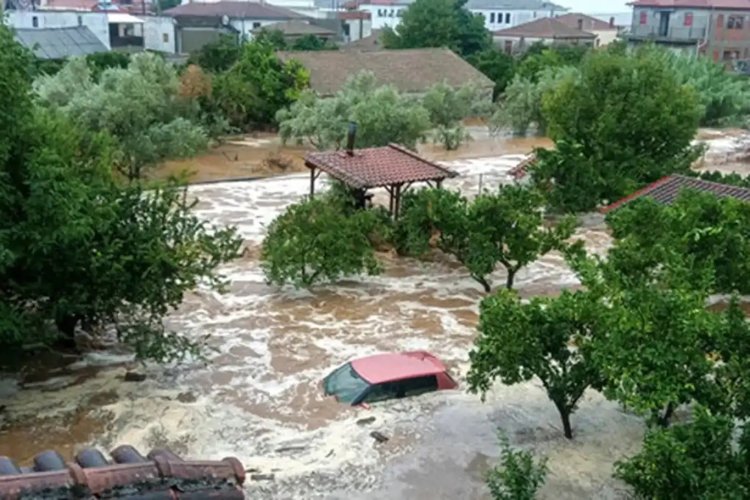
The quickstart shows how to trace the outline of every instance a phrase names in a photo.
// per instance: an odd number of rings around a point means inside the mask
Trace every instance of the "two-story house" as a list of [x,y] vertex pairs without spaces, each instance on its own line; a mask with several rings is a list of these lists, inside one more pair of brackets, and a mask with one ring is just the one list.
[[716,61],[723,61],[729,64],[735,61],[750,58],[750,0],[636,0],[633,4],[633,15],[631,27],[624,37],[632,44],[652,42],[682,53],[706,55]]

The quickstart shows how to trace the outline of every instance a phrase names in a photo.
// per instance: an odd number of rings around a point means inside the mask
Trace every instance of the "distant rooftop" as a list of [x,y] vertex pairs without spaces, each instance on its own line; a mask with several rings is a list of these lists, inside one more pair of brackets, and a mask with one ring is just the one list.
[[604,21],[595,17],[580,13],[569,13],[555,17],[557,21],[561,22],[571,28],[584,30],[585,31],[595,31],[618,30],[613,17],[611,25],[609,21]]
[[285,8],[275,6],[265,3],[246,1],[218,1],[220,2],[202,3],[191,3],[180,5],[170,9],[166,10],[163,14],[170,17],[211,17],[220,18],[225,15],[230,18],[275,20],[304,19],[304,16],[293,11]]
[[530,22],[499,30],[492,33],[496,36],[509,37],[545,38],[552,39],[593,39],[597,37],[594,34],[571,27],[555,18],[543,17]]
[[637,0],[628,4],[635,7],[646,6],[646,7],[681,8],[709,9],[713,8],[737,10],[750,10],[750,1],[746,0]]
[[750,202],[750,189],[679,175],[674,174],[658,180],[650,184],[626,197],[600,209],[603,214],[613,211],[634,200],[645,197],[650,198],[661,204],[668,205],[674,202],[683,190],[693,190],[712,194],[722,198],[733,198],[745,202]]
[[268,31],[279,31],[288,36],[303,36],[307,35],[322,36],[334,36],[335,32],[326,28],[308,23],[303,21],[295,20],[291,20],[289,21],[285,21],[273,23],[254,29],[252,33],[258,33],[265,30]]
[[341,89],[350,77],[362,71],[371,71],[380,85],[393,84],[399,91],[407,93],[423,93],[434,85],[443,82],[455,88],[472,83],[483,89],[491,88],[495,85],[491,80],[457,55],[448,49],[438,48],[383,50],[289,51],[277,52],[278,56],[282,61],[295,60],[301,63],[310,73],[310,87],[321,96],[331,95]]
[[555,3],[543,0],[468,0],[466,7],[473,10],[497,10],[495,9],[509,10],[551,11],[557,11],[564,12],[569,9]]
[[85,26],[76,26],[78,27],[17,29],[14,33],[17,41],[28,49],[32,50],[37,57],[41,59],[53,60],[102,52],[109,52],[108,48]]

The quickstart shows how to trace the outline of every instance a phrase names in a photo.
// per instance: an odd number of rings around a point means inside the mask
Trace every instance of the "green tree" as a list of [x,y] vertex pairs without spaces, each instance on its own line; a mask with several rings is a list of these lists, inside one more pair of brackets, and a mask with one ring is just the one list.
[[243,129],[268,126],[275,124],[275,116],[278,111],[296,101],[309,81],[309,74],[297,61],[281,62],[276,56],[273,46],[268,43],[254,41],[243,45],[240,59],[227,71],[217,76],[214,81],[213,95],[218,107],[222,110],[232,126]]
[[466,267],[472,278],[482,285],[486,293],[491,290],[490,276],[499,263],[506,269],[506,288],[511,289],[518,271],[551,250],[567,248],[565,242],[573,233],[575,225],[573,219],[567,218],[552,227],[545,227],[541,207],[544,199],[537,193],[518,186],[503,186],[494,193],[482,193],[471,202],[458,194],[442,190],[424,189],[405,197],[398,228],[400,247],[406,254],[419,255],[428,248],[428,242],[434,232],[439,232],[438,245],[441,250],[454,256]]
[[[729,293],[736,291],[745,294],[750,292],[750,205],[737,200],[717,197],[711,194],[685,191],[670,206],[663,206],[649,199],[637,200],[608,215],[607,222],[616,240],[610,254],[610,261],[621,273],[639,277],[658,269],[672,252],[679,252],[689,261],[692,268],[704,272],[693,272],[690,279],[698,287],[703,274],[709,272],[713,275],[712,292]],[[648,226],[642,223],[648,219]]]
[[491,104],[476,86],[468,85],[456,89],[444,83],[439,83],[430,88],[423,97],[422,104],[429,114],[431,123],[435,130],[435,137],[448,150],[456,149],[466,140],[471,139],[462,124],[463,119],[470,117],[483,117],[489,113]]
[[574,80],[579,77],[578,70],[571,66],[564,66],[559,68],[551,68],[541,71],[534,80],[523,77],[517,74],[505,90],[494,113],[490,119],[489,125],[492,132],[497,132],[509,128],[517,135],[525,135],[533,124],[539,134],[543,134],[546,130],[546,121],[542,106],[544,96],[555,89],[558,84],[566,79]]
[[0,25],[0,87],[9,90],[0,94],[0,124],[5,132],[0,139],[0,345],[4,348],[63,338],[70,342],[78,326],[95,335],[99,329],[115,326],[120,340],[133,347],[138,357],[160,360],[178,359],[199,350],[197,341],[165,331],[163,316],[180,303],[184,294],[199,282],[218,287],[222,281],[215,268],[236,255],[239,242],[232,231],[208,226],[192,214],[184,190],[172,183],[146,193],[138,183],[123,187],[112,175],[112,158],[118,154],[106,129],[89,130],[71,121],[61,113],[35,105],[32,95],[28,54],[15,43],[8,29]]
[[230,68],[238,61],[242,53],[242,47],[237,37],[233,35],[226,35],[222,34],[217,40],[206,44],[199,50],[191,55],[188,60],[188,64],[196,64],[205,70],[212,73],[217,74],[227,71]]
[[472,13],[465,7],[467,0],[417,0],[407,9],[395,31],[389,28],[384,29],[383,40],[385,48],[406,48],[447,47],[463,56],[469,56],[491,48],[491,37],[489,33],[484,27],[484,19],[482,15]]
[[349,122],[354,121],[358,125],[356,147],[384,146],[392,142],[414,149],[419,141],[424,140],[431,125],[428,112],[418,101],[402,95],[393,86],[378,86],[373,73],[363,72],[350,78],[341,90],[332,97],[323,99],[319,98],[311,91],[305,92],[297,102],[277,114],[280,134],[284,141],[295,140],[299,143],[307,142],[319,149],[340,148],[345,142]]
[[328,40],[323,39],[314,35],[305,35],[295,40],[291,45],[291,50],[307,51],[330,50],[335,50],[338,48],[335,44]]
[[308,199],[292,205],[272,222],[264,239],[261,257],[263,270],[268,281],[277,285],[291,284],[295,286],[308,288],[321,280],[335,281],[344,276],[362,273],[379,274],[380,267],[368,237],[377,224],[377,219],[371,211],[359,211],[348,215],[343,207],[330,199],[318,197],[313,199]]
[[160,57],[147,53],[133,55],[128,68],[111,68],[104,71],[96,83],[93,79],[88,64],[84,59],[72,59],[56,76],[39,78],[34,85],[40,104],[60,111],[79,127],[85,130],[109,132],[117,141],[119,153],[115,158],[115,166],[129,179],[142,178],[145,168],[166,159],[190,156],[207,147],[208,139],[205,129],[200,125],[200,107],[197,100],[179,96],[180,81],[174,68]]
[[108,52],[101,52],[90,54],[86,56],[86,61],[91,71],[93,79],[97,82],[103,72],[110,68],[127,68],[130,63],[130,55],[126,53],[114,51]]
[[517,74],[524,78],[537,82],[542,71],[553,69],[557,69],[568,66],[573,67],[578,67],[590,49],[583,46],[576,47],[568,46],[555,46],[551,47],[545,44],[541,44],[538,50],[529,50],[522,56],[518,64],[517,70]]
[[544,484],[547,471],[546,459],[535,461],[533,456],[530,452],[511,448],[506,437],[500,434],[501,450],[500,464],[489,471],[486,480],[491,496],[493,500],[535,500],[538,489]]
[[515,61],[513,57],[495,48],[491,48],[468,56],[467,61],[492,80],[495,84],[493,92],[493,100],[503,93],[515,74]]
[[744,499],[750,497],[750,482],[748,478],[748,463],[750,436],[746,427],[739,442],[739,449],[735,450],[733,444],[734,422],[729,418],[698,409],[693,422],[664,429],[652,429],[646,435],[642,451],[633,457],[616,464],[616,476],[630,485],[637,498],[675,500],[688,498],[697,500],[722,499]]
[[603,333],[606,310],[597,300],[585,292],[563,292],[558,298],[535,298],[524,304],[515,292],[506,290],[485,298],[480,305],[479,334],[475,341],[475,347],[470,353],[471,366],[468,376],[470,390],[484,395],[490,388],[493,381],[498,377],[504,384],[516,384],[537,377],[560,414],[565,436],[570,440],[573,436],[570,419],[586,389],[602,385],[599,370],[592,359],[592,349],[597,337]]
[[544,189],[559,192],[551,196],[555,209],[577,211],[590,210],[600,203],[619,199],[646,184],[671,173],[687,171],[700,152],[691,145],[702,111],[693,90],[679,83],[660,58],[648,51],[639,51],[632,55],[623,55],[598,50],[585,58],[581,66],[579,78],[566,78],[543,96],[543,115],[547,123],[547,132],[557,145],[565,145],[540,155],[532,174],[533,180]]

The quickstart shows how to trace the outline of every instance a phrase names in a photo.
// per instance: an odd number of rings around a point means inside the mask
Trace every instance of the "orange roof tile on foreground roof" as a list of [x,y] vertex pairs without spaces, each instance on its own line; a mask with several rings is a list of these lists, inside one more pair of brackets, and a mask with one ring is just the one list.
[[335,178],[357,189],[362,189],[434,180],[438,180],[458,176],[456,172],[423,158],[412,152],[395,144],[389,146],[354,150],[352,157],[345,151],[310,152],[305,158],[306,166],[320,169]]
[[636,199],[647,197],[652,199],[661,204],[668,205],[674,202],[682,191],[686,189],[709,193],[722,198],[733,198],[745,202],[750,202],[750,189],[704,180],[676,174],[664,177],[636,191],[630,195],[600,209],[600,213],[609,213]]

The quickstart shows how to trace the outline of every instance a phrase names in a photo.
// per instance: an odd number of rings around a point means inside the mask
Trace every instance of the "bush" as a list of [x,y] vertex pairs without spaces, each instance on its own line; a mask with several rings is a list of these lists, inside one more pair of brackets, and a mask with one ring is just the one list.
[[491,496],[495,500],[534,500],[539,489],[544,483],[547,471],[546,458],[536,461],[531,453],[527,451],[515,450],[511,448],[506,437],[500,434],[501,448],[501,461],[499,465],[489,471],[486,480]]

